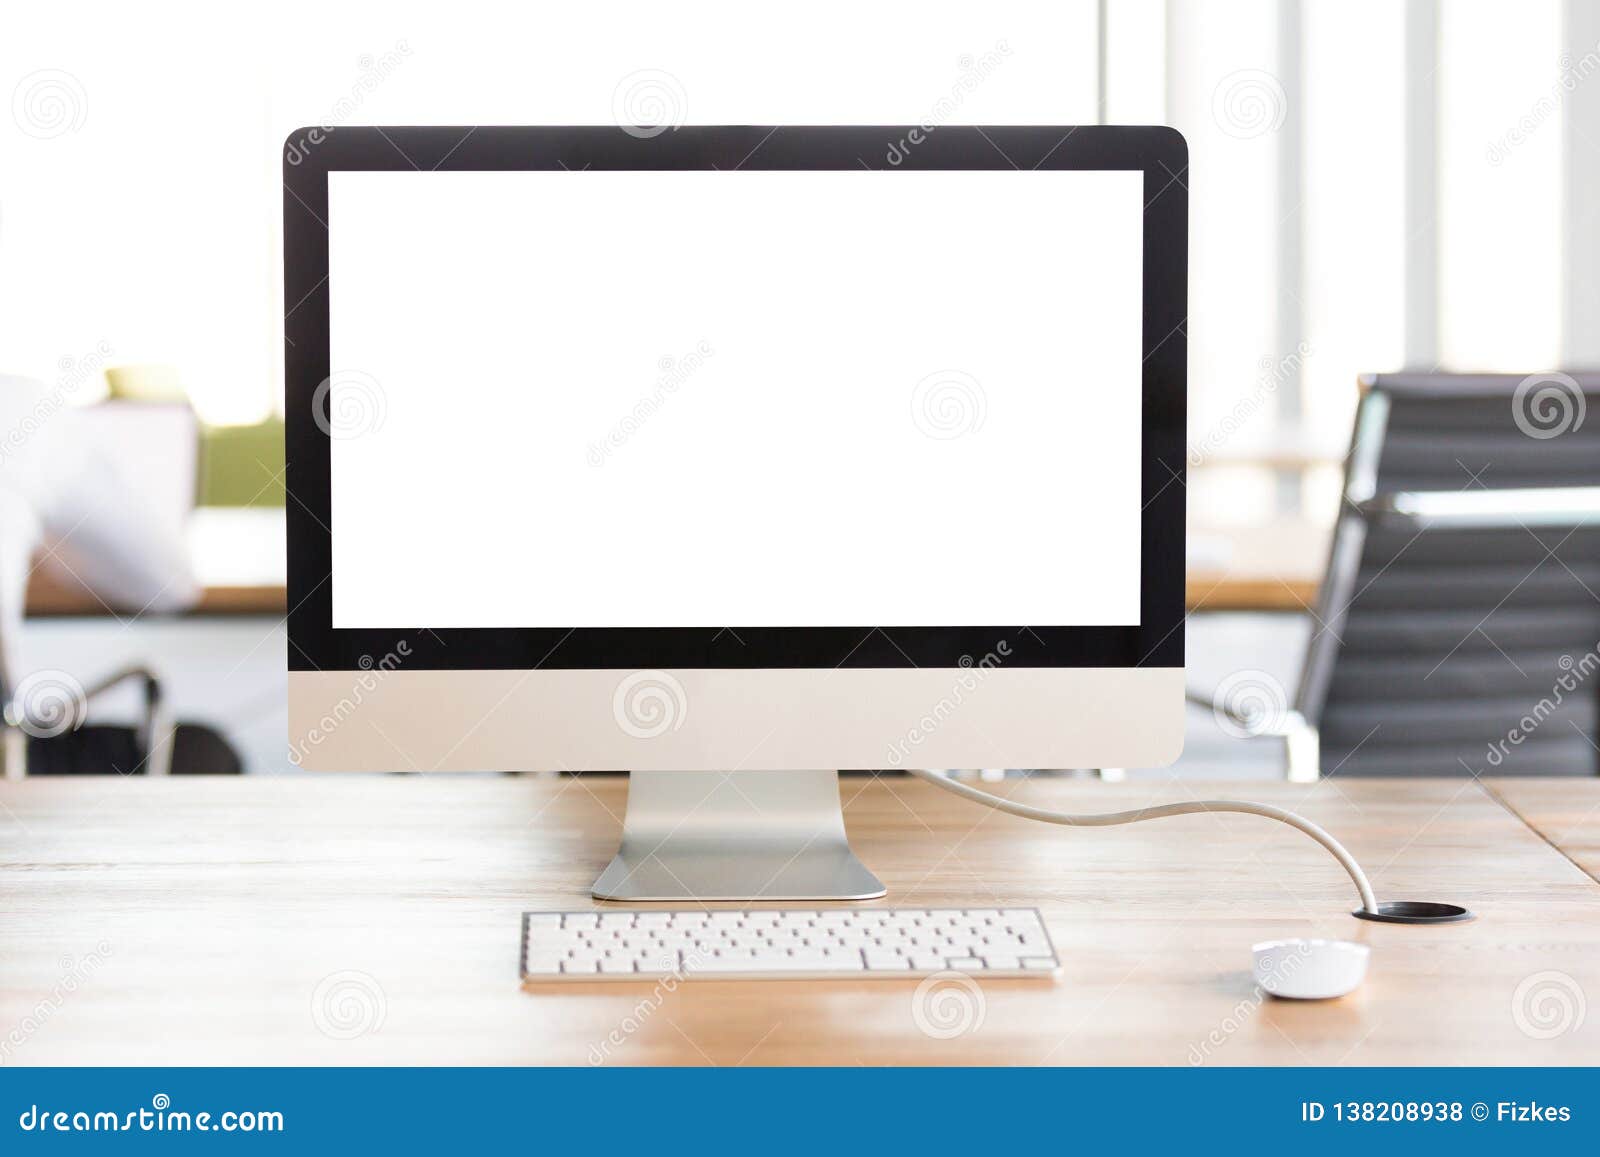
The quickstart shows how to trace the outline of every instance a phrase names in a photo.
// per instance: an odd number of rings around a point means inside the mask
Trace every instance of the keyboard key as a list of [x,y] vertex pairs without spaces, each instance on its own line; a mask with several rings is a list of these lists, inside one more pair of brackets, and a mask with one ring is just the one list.
[[791,957],[787,963],[795,971],[860,972],[865,970],[865,966],[859,954],[853,955],[836,955],[822,954]]
[[710,974],[721,972],[745,972],[754,971],[753,962],[749,959],[729,957],[714,957],[706,959],[700,959],[688,963],[685,970],[687,975]]

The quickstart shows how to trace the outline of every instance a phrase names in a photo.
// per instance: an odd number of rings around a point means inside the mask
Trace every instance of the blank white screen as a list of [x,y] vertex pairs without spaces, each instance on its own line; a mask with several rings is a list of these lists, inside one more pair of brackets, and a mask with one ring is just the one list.
[[557,172],[333,172],[329,178],[332,459],[333,626],[339,627],[1110,625],[1139,623],[1142,174],[1122,171],[821,171]]

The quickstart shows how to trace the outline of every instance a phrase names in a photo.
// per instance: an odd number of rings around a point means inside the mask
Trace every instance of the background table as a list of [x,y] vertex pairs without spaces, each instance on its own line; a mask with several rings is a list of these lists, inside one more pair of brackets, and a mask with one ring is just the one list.
[[[287,609],[286,590],[285,511],[281,508],[203,507],[191,512],[186,533],[189,555],[202,593],[192,613],[238,615],[284,615]],[[91,616],[136,614],[141,608],[112,606],[76,580],[68,569],[36,564],[27,591],[26,610],[29,615]]]
[[[1187,567],[1186,600],[1190,610],[1300,611],[1314,604],[1326,560],[1327,528],[1296,520],[1257,526],[1194,531],[1190,541],[1196,548]],[[189,547],[203,591],[195,613],[281,615],[286,612],[284,528],[283,509],[200,508],[189,525]],[[35,571],[28,593],[27,610],[32,615],[99,615],[133,612],[139,608],[110,607],[67,575],[41,568]]]
[[[332,776],[223,779],[40,779],[0,784],[0,1042],[7,1063],[158,1064],[290,1063],[943,1064],[1564,1064],[1600,1062],[1600,1014],[1552,1035],[1529,1000],[1541,984],[1600,998],[1600,885],[1503,804],[1496,791],[1470,780],[1248,785],[1248,796],[1298,808],[1349,842],[1383,896],[1463,901],[1480,914],[1475,924],[1419,928],[1358,922],[1347,915],[1357,897],[1335,862],[1301,834],[1253,816],[1201,815],[1107,830],[1065,831],[980,809],[916,781],[845,779],[842,788],[853,842],[901,906],[1039,906],[1066,966],[1058,982],[992,981],[927,991],[917,981],[725,982],[518,987],[518,914],[525,908],[594,908],[585,889],[613,851],[627,790],[621,778]],[[1250,944],[1286,934],[1353,937],[1375,949],[1366,986],[1336,1003],[1263,1002],[1249,979]],[[1003,787],[1035,804],[1093,810],[1240,791],[1241,787],[1037,780]],[[1600,802],[1600,782],[1568,781],[1535,789],[1580,810]]]
[[1331,531],[1329,527],[1301,519],[1277,519],[1263,524],[1243,527],[1190,528],[1186,576],[1186,604],[1189,610],[1299,612],[1314,608],[1327,562]]

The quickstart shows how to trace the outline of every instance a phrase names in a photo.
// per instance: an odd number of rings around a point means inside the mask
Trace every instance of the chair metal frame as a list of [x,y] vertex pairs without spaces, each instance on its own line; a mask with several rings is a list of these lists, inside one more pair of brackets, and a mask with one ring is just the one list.
[[[132,680],[142,680],[144,701],[142,717],[136,731],[137,742],[144,755],[142,762],[146,775],[166,775],[170,773],[176,726],[166,710],[160,680],[150,668],[136,665],[118,670],[85,688],[83,694],[84,716],[89,705],[106,693]],[[4,762],[3,779],[20,779],[27,775],[27,742],[29,735],[24,725],[23,706],[14,697],[14,684],[3,669],[4,659],[0,659],[0,696],[4,700],[3,723],[4,734],[0,741],[0,758]],[[67,726],[74,730],[86,723],[84,718],[73,718]]]

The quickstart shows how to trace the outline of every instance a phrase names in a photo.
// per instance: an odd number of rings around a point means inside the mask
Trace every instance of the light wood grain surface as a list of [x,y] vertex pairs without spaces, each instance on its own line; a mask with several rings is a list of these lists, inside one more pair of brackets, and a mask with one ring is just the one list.
[[[1300,809],[1349,843],[1384,897],[1460,901],[1480,914],[1476,923],[1423,929],[1354,921],[1352,886],[1328,855],[1298,833],[1253,816],[1199,815],[1107,830],[1062,830],[979,809],[916,781],[843,781],[853,844],[891,889],[883,905],[1039,906],[1066,966],[1059,981],[994,981],[928,993],[913,980],[590,985],[518,987],[517,916],[525,908],[592,908],[586,889],[613,849],[627,790],[622,780],[518,777],[328,777],[0,782],[0,1057],[7,1064],[884,1064],[1564,1064],[1600,1062],[1600,1014],[1564,1026],[1550,1015],[1550,985],[1600,999],[1600,886],[1480,785],[1466,780],[1248,785],[1248,796]],[[1374,948],[1367,984],[1338,1002],[1262,1001],[1248,977],[1252,942],[1289,934],[1358,938]],[[1214,785],[1033,781],[1002,788],[1038,805],[1097,810],[1247,790]],[[1538,787],[1556,805],[1572,781]]]
[[1600,880],[1600,779],[1492,779],[1487,781],[1490,790],[1524,821],[1596,880]]

